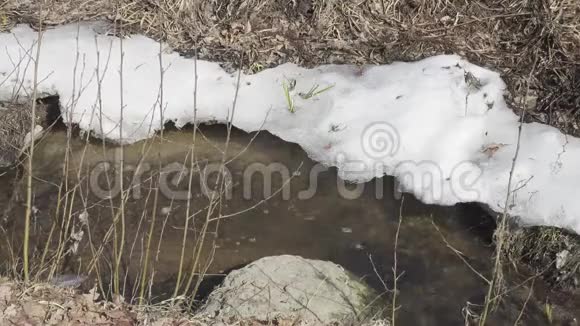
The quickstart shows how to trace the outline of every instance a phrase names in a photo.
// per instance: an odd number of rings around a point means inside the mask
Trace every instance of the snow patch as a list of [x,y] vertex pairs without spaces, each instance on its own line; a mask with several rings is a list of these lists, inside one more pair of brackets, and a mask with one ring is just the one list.
[[[517,147],[518,118],[507,106],[503,98],[505,86],[498,73],[473,65],[456,55],[435,56],[418,62],[362,67],[342,65],[327,65],[308,70],[289,63],[254,75],[242,75],[235,110],[233,104],[238,75],[227,73],[215,62],[197,61],[197,119],[199,123],[211,121],[226,122],[232,116],[234,126],[249,132],[264,129],[287,141],[300,144],[313,159],[339,168],[340,176],[348,180],[361,182],[387,174],[397,176],[402,190],[411,192],[426,203],[448,205],[468,201],[481,202],[497,212],[503,212],[512,161]],[[46,94],[58,94],[65,109],[65,122],[73,122],[99,135],[129,143],[150,137],[163,121],[173,120],[178,127],[194,121],[194,61],[165,50],[162,56],[164,74],[162,106],[160,94],[159,44],[147,37],[136,35],[123,40],[123,67],[121,75],[120,39],[101,33],[106,29],[99,22],[58,27],[44,32],[39,70],[39,92]],[[580,141],[546,125],[532,123],[523,125],[520,151],[513,175],[512,189],[514,193],[508,205],[508,212],[526,225],[550,225],[567,228],[580,233],[580,202],[577,198],[580,179]],[[10,32],[0,34],[0,100],[13,100],[32,93],[36,33],[27,26],[20,25]]]

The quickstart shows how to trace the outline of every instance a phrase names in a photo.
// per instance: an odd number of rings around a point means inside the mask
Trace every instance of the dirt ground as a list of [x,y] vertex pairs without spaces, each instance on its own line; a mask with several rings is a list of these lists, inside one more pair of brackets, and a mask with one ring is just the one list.
[[0,278],[0,325],[118,325],[125,326],[143,324],[155,326],[174,325],[204,325],[203,321],[194,321],[185,317],[180,313],[163,308],[148,307],[156,311],[138,311],[133,307],[119,303],[113,303],[100,300],[98,294],[94,290],[84,294],[80,294],[71,289],[58,288],[45,284],[36,284],[27,287],[22,284],[16,283]]
[[[85,326],[105,325],[128,326],[137,325],[160,326],[201,326],[212,325],[216,323],[208,316],[193,316],[182,311],[178,305],[172,306],[170,301],[156,305],[138,306],[129,305],[122,302],[113,302],[102,300],[97,292],[96,288],[85,294],[69,288],[60,288],[49,284],[35,283],[29,286],[0,277],[0,325],[37,326],[43,325],[66,326]],[[263,325],[294,326],[307,325],[297,320],[274,320],[269,322],[253,320],[238,320],[228,325],[235,326],[258,326]],[[365,324],[365,326],[388,326],[389,322],[382,320]],[[229,326],[222,322],[217,325]]]
[[580,137],[580,2],[575,0],[369,0],[102,0],[0,0],[0,30],[8,30],[16,23],[38,24],[40,18],[46,25],[57,25],[81,20],[104,19],[114,21],[126,31],[143,33],[166,43],[186,55],[197,53],[200,58],[224,62],[231,67],[241,66],[246,70],[256,72],[264,68],[288,62],[309,66],[331,63],[380,64],[400,60],[415,60],[438,54],[457,53],[480,65],[500,71],[508,86],[508,100],[518,113],[526,108],[526,120],[549,124]]
[[[106,301],[99,297],[96,288],[86,293],[82,293],[71,288],[60,288],[49,284],[35,283],[28,286],[0,277],[0,325],[37,326],[35,325],[76,326],[114,325],[123,326],[142,325],[155,326],[202,326],[214,324],[211,319],[199,316],[195,317],[180,310],[178,305],[172,307],[170,302],[163,303],[156,305],[136,306],[123,303]],[[237,321],[230,325],[243,326],[256,326],[269,324],[259,321],[247,320],[245,321]],[[294,321],[277,320],[275,324],[281,326],[302,325]],[[377,326],[386,326],[386,323],[376,323]]]

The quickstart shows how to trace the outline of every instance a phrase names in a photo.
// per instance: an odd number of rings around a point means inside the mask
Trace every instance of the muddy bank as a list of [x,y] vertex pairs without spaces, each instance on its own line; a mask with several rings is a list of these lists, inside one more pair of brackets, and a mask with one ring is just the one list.
[[[463,322],[465,314],[477,314],[484,299],[488,284],[473,271],[490,276],[491,268],[493,220],[476,206],[435,207],[422,204],[407,195],[402,199],[395,189],[393,180],[387,177],[358,186],[346,184],[338,178],[334,169],[326,169],[310,160],[298,146],[286,143],[264,132],[250,135],[234,129],[226,158],[229,186],[221,189],[223,197],[208,215],[208,206],[217,174],[213,164],[222,160],[227,130],[224,126],[203,126],[196,135],[194,168],[190,170],[192,132],[166,131],[163,136],[124,148],[124,189],[130,189],[122,203],[119,186],[120,148],[97,140],[78,137],[68,140],[64,132],[49,133],[37,144],[34,167],[34,210],[32,232],[33,273],[40,281],[64,274],[89,275],[83,290],[96,286],[109,299],[114,289],[115,258],[123,236],[123,254],[119,262],[120,289],[128,302],[138,303],[142,293],[146,302],[159,302],[173,296],[179,278],[178,293],[191,293],[197,287],[197,298],[202,301],[228,272],[263,257],[284,254],[291,254],[338,263],[379,292],[389,294],[393,281],[394,243],[398,222],[402,216],[397,252],[399,320],[405,324],[445,324]],[[23,232],[23,185],[16,188],[20,193],[7,217],[1,254],[4,272],[18,277],[21,270],[21,236]],[[517,319],[531,289],[530,274],[513,272],[507,278],[509,291],[499,309],[492,317],[495,324],[512,323]],[[544,302],[554,295],[538,278],[523,317],[527,325],[545,323]],[[8,174],[2,177],[0,205],[5,207],[14,189]],[[190,217],[186,235],[182,274],[178,275],[182,253],[186,216]],[[557,317],[568,321],[579,308],[570,307]],[[118,218],[116,233],[114,225],[123,206],[125,225],[123,235]],[[144,262],[148,253],[145,292],[141,293]],[[189,191],[189,170],[192,177],[192,191]],[[188,192],[194,194],[188,206],[187,196]],[[193,253],[200,254],[196,265]],[[204,228],[207,215],[211,219]]]

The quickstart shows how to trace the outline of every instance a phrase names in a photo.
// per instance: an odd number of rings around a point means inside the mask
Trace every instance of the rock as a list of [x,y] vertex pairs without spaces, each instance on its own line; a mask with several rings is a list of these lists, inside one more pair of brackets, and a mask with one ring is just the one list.
[[284,255],[263,258],[229,274],[224,280],[220,287],[213,291],[199,313],[200,316],[214,317],[216,321],[226,323],[241,320],[256,320],[260,321],[287,320],[318,324],[327,324],[337,321],[340,325],[359,324],[373,316],[376,311],[373,307],[385,307],[383,300],[375,300],[373,305],[368,304],[377,298],[376,293],[340,266],[330,262],[306,259],[298,256]]
[[568,250],[562,250],[562,251],[556,254],[556,268],[559,270],[563,268],[567,263],[568,257],[570,253]]

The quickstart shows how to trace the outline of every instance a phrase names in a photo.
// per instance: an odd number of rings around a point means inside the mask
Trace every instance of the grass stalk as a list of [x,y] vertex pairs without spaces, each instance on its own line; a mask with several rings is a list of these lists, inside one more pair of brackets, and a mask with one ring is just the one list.
[[190,152],[190,160],[188,184],[188,196],[187,200],[183,236],[179,264],[178,273],[173,296],[176,298],[180,289],[184,262],[185,252],[187,244],[187,238],[189,227],[189,222],[193,217],[191,213],[192,189],[193,181],[194,168],[196,165],[195,148],[197,128],[197,90],[198,84],[197,61],[197,53],[195,53],[194,62],[194,73],[193,108],[194,112],[193,125],[194,123]]
[[404,196],[401,199],[397,228],[395,236],[393,254],[393,268],[392,266],[393,274],[393,290],[392,288],[393,293],[391,303],[391,325],[394,326],[396,325],[397,297],[398,285],[398,280],[401,275],[398,274],[398,260],[397,253],[398,245],[400,230],[403,218]]
[[148,276],[149,270],[149,262],[150,250],[154,231],[156,222],[158,201],[159,193],[159,189],[157,186],[154,191],[154,198],[152,216],[149,229],[147,236],[147,241],[145,249],[145,255],[142,268],[142,275],[140,284],[139,297],[139,305],[143,305],[145,296],[145,287],[147,283]]
[[25,283],[28,283],[30,279],[29,252],[30,234],[30,223],[32,211],[32,203],[33,193],[32,189],[34,144],[34,135],[36,124],[36,114],[38,90],[38,70],[39,65],[42,41],[42,16],[39,14],[39,26],[36,56],[34,64],[33,90],[31,108],[31,121],[30,126],[31,140],[29,146],[27,167],[26,196],[25,227],[24,233],[23,264],[24,279]]
[[[120,37],[119,47],[120,53],[119,81],[120,101],[120,112],[119,133],[120,155],[120,164],[118,173],[120,174],[119,183],[121,191],[119,212],[121,225],[120,234],[120,239],[117,243],[117,248],[115,260],[115,266],[113,280],[114,278],[114,293],[117,295],[121,295],[119,279],[120,271],[120,266],[123,254],[125,239],[125,199],[126,193],[124,189],[124,150],[123,129],[124,101],[123,68],[124,60],[123,37]],[[121,28],[121,35],[122,33],[122,26]]]
[[512,196],[512,187],[513,177],[521,145],[521,136],[526,113],[527,106],[525,102],[528,96],[530,87],[530,81],[533,75],[538,60],[536,59],[526,85],[527,88],[521,104],[523,108],[520,118],[520,122],[518,128],[516,147],[509,174],[506,197],[503,211],[500,218],[496,232],[496,243],[495,256],[492,275],[487,292],[483,311],[480,318],[479,325],[484,326],[489,315],[492,305],[495,305],[500,298],[494,295],[494,291],[496,291],[501,281],[502,265],[502,256],[504,252],[504,246],[507,240],[508,224],[508,220],[509,216],[508,211],[510,197]]

